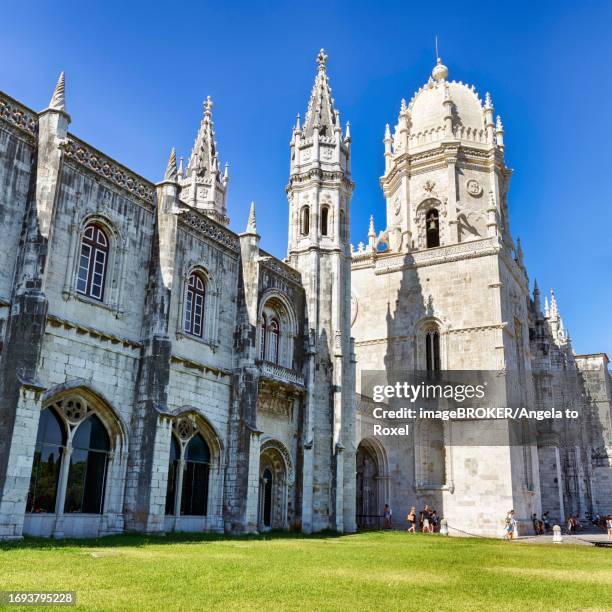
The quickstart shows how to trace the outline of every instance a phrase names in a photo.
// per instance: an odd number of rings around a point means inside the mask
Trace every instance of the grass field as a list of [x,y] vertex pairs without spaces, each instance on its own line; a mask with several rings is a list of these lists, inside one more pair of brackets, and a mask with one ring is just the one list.
[[219,536],[181,535],[158,538],[119,536],[97,540],[67,541],[30,540],[0,546],[0,590],[76,590],[78,609],[167,610],[308,609],[331,610],[526,610],[612,610],[612,553],[609,549],[564,545],[533,545],[481,539],[444,538],[436,535],[373,532],[340,537],[334,535],[314,537],[275,535],[227,539]]

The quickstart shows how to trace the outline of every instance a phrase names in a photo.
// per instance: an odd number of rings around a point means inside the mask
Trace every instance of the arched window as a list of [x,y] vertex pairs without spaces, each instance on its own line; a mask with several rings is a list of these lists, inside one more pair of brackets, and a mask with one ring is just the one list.
[[201,274],[197,272],[193,272],[189,278],[186,290],[186,295],[184,313],[184,329],[185,333],[201,338],[203,337],[204,327],[204,320],[205,292],[206,288],[205,281]]
[[207,514],[210,461],[210,450],[204,439],[200,434],[196,434],[189,442],[185,449],[185,457],[182,480],[181,515],[192,515],[203,516]]
[[328,228],[329,222],[329,206],[323,206],[321,210],[321,219],[320,223],[321,227],[321,236],[327,236],[329,227]]
[[429,210],[426,216],[426,240],[427,248],[437,247],[440,246],[439,217],[438,209],[433,209]]
[[345,215],[343,210],[340,210],[339,215],[339,235],[341,240],[345,240],[347,235],[346,231],[345,220]]
[[273,363],[278,363],[279,357],[279,346],[280,328],[278,320],[276,318],[272,318],[269,323],[268,328],[268,336],[266,340],[267,346],[267,360]]
[[425,345],[426,367],[427,371],[440,371],[440,342],[439,331],[436,329],[430,329],[425,332]]
[[86,226],[81,243],[78,273],[76,291],[81,294],[103,302],[109,251],[109,240],[104,230],[96,223],[91,223]]
[[300,223],[301,233],[304,236],[308,236],[310,232],[310,209],[307,205],[301,208],[301,214]]
[[27,511],[35,513],[54,513],[56,509],[56,503],[58,483],[61,462],[66,443],[66,432],[62,423],[53,409],[49,408],[41,413],[36,443],[27,504]]
[[166,508],[165,513],[168,515],[175,515],[175,504],[180,455],[180,447],[174,435],[171,435],[171,445],[169,457],[169,465],[166,500]]
[[102,513],[106,475],[110,445],[109,438],[105,428],[99,418],[95,414],[90,416],[78,426],[73,436],[71,457],[67,483],[65,505],[64,512],[69,513],[76,512],[98,514]]

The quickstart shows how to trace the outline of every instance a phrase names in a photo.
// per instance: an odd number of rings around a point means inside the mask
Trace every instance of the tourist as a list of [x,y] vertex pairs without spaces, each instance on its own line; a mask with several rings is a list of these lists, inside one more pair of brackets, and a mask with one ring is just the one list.
[[438,515],[435,509],[434,508],[431,512],[431,533],[436,532],[438,527],[439,519]]
[[550,531],[550,524],[549,513],[547,510],[542,516],[542,521],[544,526],[544,530],[546,533]]
[[410,532],[416,533],[416,507],[412,506],[406,518],[406,519],[409,524],[407,531]]
[[431,524],[430,522],[431,512],[427,503],[422,511],[420,519],[422,532],[425,533],[431,533]]
[[532,522],[534,530],[535,535],[539,535],[542,533],[540,529],[540,522],[537,517],[536,513],[532,513]]
[[392,511],[389,505],[390,504],[385,504],[383,512],[384,522],[384,529],[391,529],[391,523]]
[[606,519],[606,523],[608,536],[608,540],[612,540],[612,515],[608,515]]
[[570,516],[567,521],[567,531],[568,535],[571,535],[573,533],[574,527],[574,520],[573,516]]
[[508,512],[505,521],[505,525],[506,536],[508,540],[513,540],[517,534],[517,523],[514,517],[514,511],[513,509]]

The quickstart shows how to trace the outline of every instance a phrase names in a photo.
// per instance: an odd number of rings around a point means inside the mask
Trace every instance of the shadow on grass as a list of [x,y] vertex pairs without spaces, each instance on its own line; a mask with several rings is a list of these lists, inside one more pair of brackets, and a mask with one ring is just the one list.
[[271,531],[264,534],[253,534],[237,535],[202,533],[177,532],[159,535],[121,534],[94,538],[64,539],[59,539],[25,536],[22,540],[6,542],[0,542],[0,551],[31,549],[50,549],[82,547],[115,547],[119,546],[142,547],[150,545],[171,544],[192,544],[223,541],[255,541],[278,540],[307,540],[346,537],[346,535],[332,530],[308,535],[297,532],[277,531]]

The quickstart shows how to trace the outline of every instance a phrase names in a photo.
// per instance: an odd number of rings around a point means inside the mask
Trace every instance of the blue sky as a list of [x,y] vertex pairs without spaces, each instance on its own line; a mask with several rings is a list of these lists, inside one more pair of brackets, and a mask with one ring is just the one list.
[[343,122],[350,119],[353,142],[353,177],[357,185],[352,204],[352,242],[364,240],[371,211],[382,222],[385,204],[377,181],[383,170],[382,140],[385,122],[395,123],[402,96],[408,99],[426,80],[434,63],[434,35],[439,35],[441,55],[453,78],[475,84],[482,96],[488,90],[505,125],[507,164],[514,169],[510,195],[511,228],[521,238],[531,279],[536,277],[543,290],[554,286],[560,309],[578,352],[612,352],[612,237],[612,119],[611,42],[612,2],[371,2],[267,3],[254,1],[209,3],[29,2],[27,10],[4,11],[0,29],[0,88],[38,111],[47,105],[59,71],[66,70],[68,110],[72,117],[71,131],[154,182],[162,177],[171,146],[187,158],[200,120],[203,100],[210,94],[215,102],[213,114],[222,161],[230,162],[229,212],[234,230],[243,231],[250,201],[255,200],[263,248],[282,257],[286,249],[287,205],[284,190],[287,181],[291,127],[297,112],[304,114],[315,71],[315,56],[321,46],[328,52],[330,81]]

